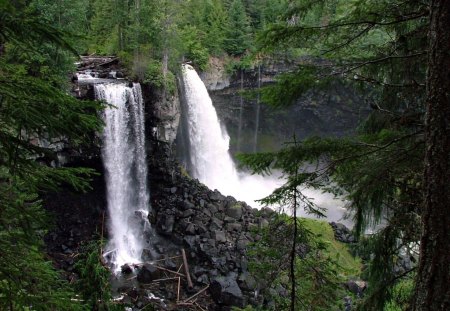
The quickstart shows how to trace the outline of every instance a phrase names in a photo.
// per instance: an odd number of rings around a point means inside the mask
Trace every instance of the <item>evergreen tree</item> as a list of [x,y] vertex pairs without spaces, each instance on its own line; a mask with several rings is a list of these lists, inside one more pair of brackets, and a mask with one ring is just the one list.
[[450,58],[448,54],[450,47],[450,36],[448,29],[450,22],[450,3],[446,1],[430,1],[430,29],[428,41],[428,63],[426,113],[425,130],[426,148],[424,181],[425,185],[425,203],[422,214],[423,233],[420,246],[421,250],[416,289],[411,310],[421,311],[430,310],[450,310],[450,245],[449,241],[450,237],[449,229],[450,225],[450,188],[448,184],[450,177],[450,83],[448,72],[450,64]]
[[229,8],[228,15],[228,22],[226,30],[226,37],[224,41],[224,48],[230,55],[234,55],[238,56],[243,54],[250,46],[249,24],[247,15],[245,9],[241,0],[233,0]]
[[[422,176],[425,147],[423,132],[423,110],[426,63],[426,39],[428,27],[428,4],[414,1],[295,1],[291,3],[288,13],[261,36],[261,45],[267,47],[266,52],[284,50],[305,53],[311,57],[302,63],[296,71],[280,77],[278,83],[263,90],[263,101],[279,106],[290,104],[304,92],[310,89],[325,86],[334,79],[338,79],[372,93],[367,99],[373,111],[361,126],[356,136],[338,139],[313,137],[277,153],[244,157],[244,161],[257,172],[270,167],[281,167],[301,160],[305,163],[320,162],[320,169],[314,172],[305,171],[302,178],[297,180],[298,185],[327,189],[337,194],[345,193],[350,201],[355,221],[355,231],[361,235],[369,228],[383,221],[383,228],[369,238],[363,240],[369,261],[367,276],[371,284],[361,310],[382,310],[385,302],[390,300],[396,283],[411,277],[411,271],[399,271],[396,265],[401,252],[407,252],[413,260],[417,258],[414,245],[419,240],[423,189]],[[338,185],[330,184],[330,179]]]
[[[48,65],[48,46],[75,52],[63,37],[62,33],[50,25],[33,9],[18,1],[0,1],[0,181],[0,310],[77,310],[81,308],[81,304],[71,299],[75,296],[66,283],[62,281],[44,256],[42,239],[48,226],[48,220],[38,197],[39,192],[55,188],[60,182],[68,183],[81,190],[89,187],[85,177],[92,172],[82,168],[53,168],[45,163],[52,161],[53,153],[51,148],[38,143],[42,138],[51,143],[65,139],[69,140],[74,146],[89,139],[89,133],[100,129],[100,122],[96,114],[100,107],[99,103],[79,101],[67,94],[66,90],[60,87],[61,78]],[[41,63],[29,60],[40,57]]]

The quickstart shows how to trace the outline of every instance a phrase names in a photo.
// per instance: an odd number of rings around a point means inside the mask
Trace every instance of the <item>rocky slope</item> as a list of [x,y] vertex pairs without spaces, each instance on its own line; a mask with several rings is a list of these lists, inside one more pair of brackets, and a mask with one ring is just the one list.
[[[261,238],[253,231],[267,226],[274,212],[269,209],[256,210],[246,204],[212,190],[192,179],[183,171],[176,159],[173,145],[181,111],[178,98],[174,95],[164,99],[159,90],[149,85],[142,85],[145,104],[150,193],[152,209],[149,217],[154,229],[149,235],[153,242],[153,247],[144,253],[145,264],[122,267],[122,274],[111,280],[120,301],[132,305],[132,310],[139,310],[150,304],[157,310],[230,310],[231,306],[259,305],[270,303],[269,299],[260,294],[261,282],[249,273],[247,251],[249,244]],[[77,193],[65,188],[56,193],[44,195],[44,205],[55,217],[55,228],[45,236],[48,252],[58,268],[64,269],[67,278],[72,281],[78,277],[73,271],[73,265],[83,245],[100,237],[107,237],[106,223],[107,219],[105,192],[98,140],[94,140],[89,152],[73,152],[68,146],[65,154],[68,165],[93,167],[100,173],[92,182],[92,190],[87,193]],[[73,91],[77,97],[93,99],[94,95],[92,84],[80,84],[75,81]],[[215,82],[216,87],[227,82]],[[187,262],[183,262],[183,251]],[[114,75],[107,73],[110,78]]]

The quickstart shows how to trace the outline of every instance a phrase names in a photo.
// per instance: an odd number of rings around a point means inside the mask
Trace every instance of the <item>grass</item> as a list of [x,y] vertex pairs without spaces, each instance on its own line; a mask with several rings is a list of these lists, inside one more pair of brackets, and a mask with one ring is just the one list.
[[334,237],[334,233],[330,225],[325,221],[323,221],[305,218],[301,218],[301,223],[318,238],[325,242],[327,246],[327,252],[330,257],[336,259],[339,265],[343,268],[343,272],[345,276],[358,276],[360,273],[362,265],[360,259],[352,256],[347,245],[338,241]]

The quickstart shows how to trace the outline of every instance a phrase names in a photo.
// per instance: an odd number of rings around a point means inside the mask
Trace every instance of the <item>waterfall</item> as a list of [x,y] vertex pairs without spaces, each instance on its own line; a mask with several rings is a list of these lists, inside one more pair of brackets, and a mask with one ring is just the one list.
[[255,200],[260,199],[270,194],[281,183],[278,179],[264,178],[261,176],[238,172],[235,164],[229,152],[229,137],[226,131],[225,127],[221,127],[217,114],[207,90],[194,68],[189,65],[183,65],[183,83],[185,94],[189,143],[190,149],[189,151],[191,174],[211,189],[217,189],[226,195],[231,195],[253,206],[257,206]]
[[217,114],[204,84],[194,69],[188,65],[183,65],[183,77],[184,87],[186,95],[188,125],[188,135],[189,139],[191,168],[193,176],[212,189],[218,189],[226,193],[232,193],[232,185],[238,181],[237,171],[230,155],[228,151],[230,138],[226,132],[221,128]]
[[243,92],[243,81],[244,83],[243,76],[243,69],[241,69],[240,80],[240,89],[241,93],[239,97],[240,99],[239,118],[238,130],[237,145],[237,149],[236,147],[237,152],[240,152],[241,150],[242,130],[243,122],[243,102],[244,104],[242,92]]
[[147,185],[147,171],[145,141],[144,111],[141,87],[136,82],[131,88],[124,84],[110,83],[95,85],[96,98],[104,100],[111,105],[104,110],[103,116],[104,124],[102,156],[105,169],[110,239],[105,255],[117,272],[124,263],[139,263],[144,246],[144,234],[150,227],[147,219],[149,211],[149,195]]
[[[228,151],[229,147],[229,137],[226,131],[225,127],[221,127],[215,108],[205,86],[193,67],[189,65],[183,65],[183,85],[185,97],[184,122],[187,128],[188,144],[185,145],[190,149],[183,151],[189,158],[189,166],[191,175],[203,183],[211,189],[217,189],[226,195],[232,195],[237,199],[245,202],[254,207],[259,207],[255,200],[263,198],[272,193],[274,189],[285,183],[276,176],[260,176],[238,171]],[[327,221],[340,221],[350,227],[354,225],[349,221],[343,221],[342,218],[346,211],[344,201],[320,190],[312,189],[303,189],[302,192],[319,206],[327,208]],[[301,209],[296,214],[305,217],[313,217]],[[257,133],[255,133],[255,142],[257,142]],[[259,114],[256,119],[259,120]]]
[[260,110],[261,108],[260,103],[261,75],[261,65],[258,65],[258,80],[257,84],[258,92],[256,104],[256,108],[255,125],[254,139],[253,152],[255,153],[257,152],[258,138],[259,127],[260,119]]

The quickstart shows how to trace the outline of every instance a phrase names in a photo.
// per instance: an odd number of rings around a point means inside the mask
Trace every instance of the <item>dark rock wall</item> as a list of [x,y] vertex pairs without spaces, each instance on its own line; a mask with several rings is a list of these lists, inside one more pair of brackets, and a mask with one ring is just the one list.
[[[290,141],[295,133],[298,140],[311,136],[339,137],[345,135],[352,134],[358,123],[366,117],[369,107],[357,90],[336,81],[326,89],[309,91],[296,101],[292,106],[280,109],[275,109],[265,104],[261,105],[258,133],[258,142],[255,150],[264,152],[279,149],[283,142]],[[242,120],[240,120],[241,71],[236,72],[232,75],[227,74],[219,60],[211,61],[209,72],[200,74],[209,91],[220,120],[225,124],[231,139],[230,144],[230,152],[253,152],[257,110],[256,99],[244,98]],[[262,86],[274,83],[276,75],[292,70],[298,63],[312,60],[286,61],[279,61],[267,60],[261,66],[261,73],[260,77]],[[243,70],[243,91],[256,91],[258,83],[258,68]],[[238,150],[238,136],[239,122],[242,122],[240,150]]]

